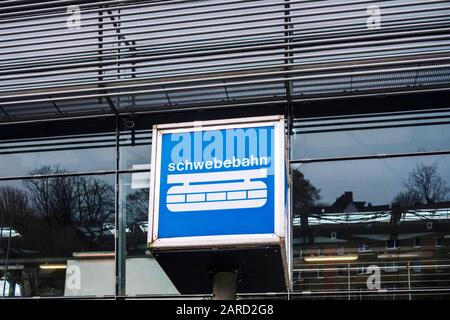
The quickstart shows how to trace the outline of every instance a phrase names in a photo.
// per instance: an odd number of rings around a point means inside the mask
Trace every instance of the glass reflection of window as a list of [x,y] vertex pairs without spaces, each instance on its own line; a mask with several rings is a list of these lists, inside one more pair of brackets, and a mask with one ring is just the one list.
[[370,251],[369,246],[369,244],[365,243],[361,243],[359,246],[359,250],[357,251],[362,252],[368,252]]
[[422,272],[422,265],[421,261],[414,261],[411,263],[412,269],[415,273],[419,273]]
[[363,265],[359,265],[357,268],[357,275],[365,275],[367,272],[367,267]]
[[[394,223],[414,221],[447,220],[449,216],[450,192],[449,184],[450,176],[450,163],[446,155],[439,156],[402,158],[375,160],[332,161],[318,164],[308,163],[293,166],[292,176],[294,184],[294,214],[296,224],[303,225],[366,223],[371,222]],[[302,216],[301,212],[308,212],[307,222]]]
[[450,111],[436,111],[423,113],[376,115],[369,117],[365,116],[349,118],[340,117],[294,120],[294,131],[292,153],[292,159],[305,159],[347,157],[392,154],[444,151],[450,150]]
[[397,262],[392,262],[385,264],[385,272],[390,273],[398,272],[399,271],[398,264]]
[[2,164],[0,167],[0,177],[39,175],[47,174],[46,167],[58,168],[59,173],[95,171],[104,170],[113,170],[115,167],[115,154],[114,150],[115,140],[114,134],[106,133],[100,134],[77,135],[67,136],[57,136],[46,138],[21,139],[0,141],[0,161]]
[[[89,269],[102,263],[100,259],[108,259],[114,267],[114,234],[115,228],[113,175],[90,176],[51,175],[60,169],[47,167],[45,177],[0,182],[0,276],[3,278],[1,296],[61,296],[84,295],[87,291],[114,295],[114,272],[108,281],[89,283]],[[72,274],[74,268],[86,263],[87,258],[91,259],[89,268],[78,274]],[[85,283],[78,287],[72,283]],[[110,287],[113,291],[105,291],[105,287]]]
[[[364,266],[371,266],[374,273],[380,267],[382,279],[384,273],[388,273],[389,290],[404,287],[403,278],[408,265],[416,275],[411,280],[411,288],[432,290],[450,287],[450,282],[444,274],[445,266],[450,264],[446,239],[450,214],[450,111],[432,111],[420,113],[407,112],[396,114],[342,118],[300,119],[294,123],[294,132],[291,162],[294,228],[297,240],[294,245],[311,253],[325,245],[323,254],[327,255],[327,248],[338,248],[344,246],[347,254],[343,255],[354,274],[363,273]],[[345,294],[346,289],[324,284],[323,289]],[[329,267],[336,267],[345,262],[337,262],[330,253]],[[338,239],[329,239],[331,231],[339,234]],[[303,286],[308,284],[307,278]]]
[[120,149],[121,155],[120,168],[123,169],[138,170],[150,166],[151,148],[151,142],[152,132],[150,128],[146,130],[129,130],[121,132],[120,143]]
[[120,210],[126,221],[126,247],[129,255],[145,255],[147,251],[148,212],[149,198],[150,176],[149,172],[135,172],[135,173],[120,175],[121,187],[120,191],[121,197],[119,202],[120,204]]
[[150,179],[150,173],[148,169],[145,171],[138,171],[119,175],[120,186],[119,209],[121,219],[126,221],[125,234],[122,234],[122,239],[125,243],[127,257],[126,262],[126,287],[125,294],[129,296],[159,294],[165,294],[178,295],[179,293],[170,280],[156,261],[152,254],[147,248],[148,215]]
[[394,250],[399,249],[399,240],[395,239],[391,239],[393,240],[388,240],[386,243],[386,249],[390,250]]
[[420,238],[415,238],[414,241],[414,248],[420,248],[421,246],[421,242]]
[[1,278],[0,281],[0,297],[4,297],[11,296],[19,297],[22,296],[21,291],[21,286],[13,282],[7,281],[6,278]]

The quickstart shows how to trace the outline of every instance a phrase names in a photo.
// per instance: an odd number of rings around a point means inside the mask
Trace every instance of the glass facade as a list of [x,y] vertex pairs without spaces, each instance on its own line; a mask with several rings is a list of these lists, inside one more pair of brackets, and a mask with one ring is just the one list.
[[[115,227],[114,210],[114,175],[65,176],[48,176],[0,182],[1,220],[1,264],[3,287],[2,296],[65,296],[65,283],[70,284],[68,277],[71,264],[76,257],[98,252],[114,254],[114,231]],[[39,171],[45,174],[59,173],[59,169],[52,167],[42,167]]]
[[[433,112],[423,110],[404,114],[379,114],[325,117],[296,117],[292,122],[291,147],[291,205],[293,217],[293,291],[287,295],[280,293],[278,298],[305,299],[404,299],[445,298],[450,286],[449,270],[450,228],[450,151],[446,134],[450,113],[440,110]],[[34,137],[33,128],[29,131],[30,138],[6,139],[0,142],[2,170],[0,178],[0,247],[1,297],[112,297],[123,296],[182,297],[147,248],[150,173],[152,117],[144,117],[131,129],[123,124],[129,119],[116,119],[109,133],[91,133],[79,126],[78,132]],[[241,294],[240,299],[264,296]]]
[[116,132],[115,124],[111,122],[111,133],[85,133],[82,125],[76,130],[77,134],[46,134],[37,138],[38,132],[28,131],[29,138],[1,140],[0,209],[0,297],[104,297],[150,295],[180,295],[147,249],[148,209],[150,179],[151,123],[144,128],[130,129],[122,119],[116,119],[120,127]]
[[[0,4],[0,297],[183,298],[148,248],[150,178],[153,125],[191,121],[201,126],[202,121],[284,114],[290,184],[289,206],[293,219],[293,238],[286,240],[292,253],[292,291],[277,293],[238,293],[238,299],[266,298],[295,299],[450,299],[450,122],[449,87],[450,82],[449,1],[301,1],[293,0],[115,1],[21,1]],[[207,300],[212,296],[206,293],[190,297]]]
[[[295,275],[294,290],[311,292],[311,298],[333,297],[347,299],[392,299],[441,298],[446,296],[440,292],[448,290],[450,212],[449,207],[450,193],[449,182],[450,176],[448,140],[446,126],[447,112],[419,113],[399,116],[385,115],[339,118],[296,122],[291,165],[293,189],[293,204],[294,224],[297,228],[294,244],[295,255],[294,270]],[[385,291],[382,296],[373,289]]]

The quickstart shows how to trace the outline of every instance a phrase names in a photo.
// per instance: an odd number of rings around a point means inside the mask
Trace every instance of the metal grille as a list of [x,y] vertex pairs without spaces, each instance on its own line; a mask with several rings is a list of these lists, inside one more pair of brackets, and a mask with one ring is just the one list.
[[[429,91],[448,90],[450,79],[450,2],[434,0],[420,1],[394,0],[390,1],[282,0],[122,1],[57,1],[3,1],[0,6],[0,122],[9,122],[23,119],[46,118],[88,114],[123,113],[182,108],[223,106],[261,101],[300,101],[304,99],[332,98],[343,95],[357,96],[382,92],[400,93],[415,90]],[[379,24],[371,24],[379,13]]]

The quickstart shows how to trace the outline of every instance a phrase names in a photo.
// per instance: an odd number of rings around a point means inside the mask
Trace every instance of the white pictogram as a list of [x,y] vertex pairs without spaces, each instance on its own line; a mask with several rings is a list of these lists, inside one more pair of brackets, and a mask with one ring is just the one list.
[[216,210],[258,208],[264,206],[267,201],[267,185],[262,181],[252,181],[252,179],[262,179],[267,177],[267,169],[256,169],[252,170],[243,170],[228,172],[212,172],[189,174],[180,174],[168,175],[167,180],[167,184],[183,184],[168,188],[166,201],[168,209],[173,212],[182,212]]

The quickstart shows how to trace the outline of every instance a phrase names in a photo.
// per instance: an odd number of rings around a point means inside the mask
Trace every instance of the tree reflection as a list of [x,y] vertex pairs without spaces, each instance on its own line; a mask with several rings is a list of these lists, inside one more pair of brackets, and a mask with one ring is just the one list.
[[309,214],[313,208],[317,205],[317,203],[321,198],[320,193],[320,189],[318,189],[307,179],[305,177],[303,173],[296,169],[292,171],[293,199],[293,210],[294,218],[299,217],[300,219],[301,233],[303,237],[308,237],[308,218]]
[[140,189],[136,191],[127,195],[126,201],[127,207],[127,222],[133,223],[138,222],[147,221],[148,219],[149,189]]
[[106,244],[101,242],[106,233],[105,224],[114,222],[114,188],[98,178],[86,176],[54,176],[67,172],[56,167],[47,166],[30,172],[31,175],[54,175],[50,176],[35,178],[23,181],[23,188],[11,187],[0,187],[0,214],[4,221],[4,225],[18,232],[20,236],[16,243],[15,253],[26,251],[28,255],[61,256],[71,256],[74,251],[97,250],[102,250]]
[[149,188],[143,188],[135,191],[126,195],[126,212],[127,230],[126,245],[127,253],[135,255],[144,255],[147,248],[147,239],[149,195]]
[[419,204],[431,204],[447,200],[450,190],[445,180],[440,175],[438,171],[438,167],[436,163],[428,165],[420,163],[409,173],[408,180],[403,185],[405,190],[398,193],[393,200],[394,205],[405,207],[406,206],[411,206]]
[[[404,285],[400,279],[413,274],[417,285],[430,288],[448,282],[445,276],[437,270],[448,263],[449,242],[447,238],[449,227],[450,188],[442,173],[446,166],[440,167],[437,162],[418,163],[412,158],[408,161],[406,169],[395,166],[385,165],[390,170],[369,172],[366,176],[360,172],[357,162],[347,162],[344,166],[334,163],[332,168],[322,174],[320,166],[308,170],[308,166],[299,166],[305,174],[296,169],[292,171],[294,215],[301,221],[301,227],[294,223],[294,264],[302,271],[298,275],[294,284],[296,289],[306,291],[315,290],[332,291],[346,290],[346,281],[342,281],[346,276],[355,288],[362,286],[362,290],[367,290],[368,266],[380,266],[380,279],[389,279],[389,285],[400,287]],[[343,263],[332,257],[341,256],[345,260],[345,255],[356,257],[356,263],[350,262],[347,269],[340,271]],[[321,191],[312,183],[320,183],[329,204],[321,203]],[[305,258],[313,256],[323,256],[324,262],[314,262]],[[377,169],[377,165],[369,166],[365,161],[362,166],[364,170]],[[400,177],[389,175],[393,172],[404,172]],[[393,276],[394,271],[399,275],[395,280]],[[421,264],[430,266],[422,270]],[[409,267],[419,265],[419,270]],[[333,195],[336,195],[335,201],[331,201]],[[386,186],[391,180],[393,185]],[[403,270],[397,267],[403,264]]]

